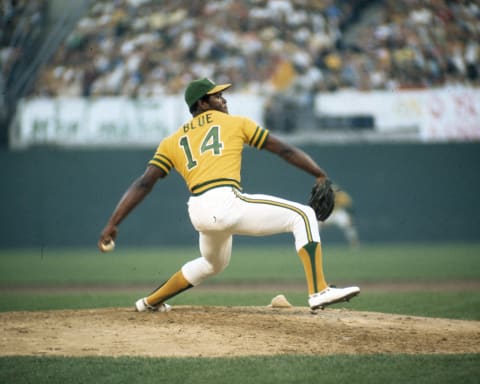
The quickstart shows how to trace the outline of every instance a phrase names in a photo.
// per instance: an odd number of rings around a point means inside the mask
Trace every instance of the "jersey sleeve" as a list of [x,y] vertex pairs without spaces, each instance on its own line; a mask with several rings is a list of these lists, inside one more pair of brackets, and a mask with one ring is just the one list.
[[269,132],[268,130],[261,127],[254,121],[247,118],[245,118],[243,126],[244,126],[244,131],[246,139],[247,144],[258,149],[262,149],[268,136]]
[[174,166],[168,154],[168,142],[165,138],[159,145],[153,157],[148,164],[157,167],[161,169],[168,175]]

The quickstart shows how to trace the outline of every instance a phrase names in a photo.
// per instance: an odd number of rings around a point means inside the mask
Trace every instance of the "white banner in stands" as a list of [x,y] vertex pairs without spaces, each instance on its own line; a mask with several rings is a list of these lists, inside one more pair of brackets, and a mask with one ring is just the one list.
[[117,146],[154,145],[158,144],[159,140],[169,134],[188,117],[178,105],[178,97],[166,97],[159,100],[146,100],[138,101],[121,98],[102,98],[93,100],[81,99],[35,99],[22,102],[19,107],[19,119],[18,126],[11,133],[11,143],[13,148],[18,148],[39,145],[80,146],[85,145]]
[[320,114],[338,116],[347,116],[362,115],[373,116],[375,123],[375,129],[379,132],[389,132],[416,129],[418,130],[421,118],[423,98],[426,92],[422,91],[411,91],[389,92],[381,91],[363,92],[352,90],[343,90],[333,93],[319,94],[316,99],[316,113]]
[[480,91],[472,89],[453,89],[446,91],[435,91],[429,92],[426,96],[422,115],[423,119],[421,125],[421,137],[426,141],[463,141],[480,140]]
[[[124,98],[74,99],[65,98],[57,99],[39,98],[21,102],[18,110],[17,121],[10,133],[10,147],[16,149],[47,145],[62,146],[101,146],[115,147],[156,146],[162,138],[170,134],[191,117],[182,96],[167,96],[160,99],[134,100]],[[251,97],[247,95],[230,95],[228,99],[229,103],[230,113],[246,114],[256,121],[262,121],[262,107],[258,97]]]
[[418,139],[428,141],[464,141],[480,139],[480,88],[446,88],[435,90],[403,90],[392,92],[375,91],[371,92],[347,91],[318,95],[316,101],[317,114],[344,116],[353,115],[369,115],[374,117],[376,131],[385,133],[392,132],[399,132],[413,129],[418,132]]
[[[76,99],[49,99],[41,98],[23,101],[19,105],[16,122],[10,133],[10,147],[14,149],[42,145],[104,147],[115,147],[156,146],[161,139],[175,130],[191,117],[181,96],[166,96],[159,99],[133,100],[124,98]],[[375,130],[379,135],[400,132],[412,132],[421,141],[457,141],[480,140],[480,89],[457,88],[449,89],[416,91],[376,92],[343,91],[318,95],[316,99],[316,115],[333,115],[339,117],[358,115],[374,116]],[[227,95],[230,114],[239,114],[247,116],[263,125],[263,115],[264,97],[250,94],[231,94]]]

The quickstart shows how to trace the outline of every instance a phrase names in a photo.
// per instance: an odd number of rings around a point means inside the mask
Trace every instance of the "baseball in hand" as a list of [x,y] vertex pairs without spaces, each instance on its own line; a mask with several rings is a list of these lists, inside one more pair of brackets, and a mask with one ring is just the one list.
[[109,241],[111,242],[105,243],[102,242],[100,246],[101,246],[101,250],[104,252],[110,252],[114,250],[115,246],[115,242],[112,240]]

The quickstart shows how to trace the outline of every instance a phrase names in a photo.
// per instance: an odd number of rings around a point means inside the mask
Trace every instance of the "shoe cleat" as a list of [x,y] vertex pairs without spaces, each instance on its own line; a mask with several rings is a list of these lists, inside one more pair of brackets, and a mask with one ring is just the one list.
[[309,297],[308,301],[309,305],[312,310],[321,309],[323,310],[326,306],[337,303],[342,302],[348,302],[352,298],[360,293],[360,289],[356,287],[338,288],[334,287],[328,287],[320,292],[314,294]]
[[171,310],[171,306],[165,303],[161,303],[153,306],[147,303],[146,298],[143,298],[136,301],[135,306],[135,310],[138,312],[168,312]]

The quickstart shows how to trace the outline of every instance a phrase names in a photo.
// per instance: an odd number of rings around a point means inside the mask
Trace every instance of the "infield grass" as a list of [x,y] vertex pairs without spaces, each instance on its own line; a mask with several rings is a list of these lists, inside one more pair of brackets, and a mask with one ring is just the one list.
[[[150,284],[158,280],[164,280],[179,269],[185,262],[199,256],[197,247],[145,249],[122,248],[120,244],[115,252],[101,255],[95,248],[87,249],[54,249],[0,250],[0,286],[83,284]],[[451,281],[480,279],[480,244],[390,244],[386,245],[365,245],[355,250],[344,246],[323,246],[324,269],[327,279],[331,282]],[[262,247],[234,246],[231,262],[227,269],[217,276],[213,277],[209,282],[304,282],[303,268],[293,246]]]
[[272,357],[259,356],[232,358],[192,358],[188,359],[172,358],[155,359],[151,358],[110,358],[8,357],[0,358],[0,382],[20,384],[34,383],[65,384],[95,383],[108,384],[136,383],[149,384],[159,383],[180,384],[190,383],[201,384],[224,383],[232,384],[261,383],[281,384],[304,383],[340,384],[344,383],[367,384],[377,383],[458,384],[478,383],[480,372],[480,355],[396,355],[347,356],[343,355],[321,357],[297,355],[284,355]]
[[[360,296],[347,303],[336,304],[335,308],[344,308],[352,310],[431,317],[438,317],[455,319],[480,320],[480,293],[476,292],[409,292],[362,292]],[[140,297],[145,296],[148,291],[96,292],[92,290],[91,292],[75,293],[43,293],[39,294],[25,293],[3,293],[0,297],[0,312],[9,311],[67,309],[81,309],[111,307],[133,307],[133,303]],[[243,290],[237,293],[233,292],[197,292],[191,290],[168,301],[171,305],[234,306],[267,306],[273,297],[279,294],[284,294],[293,306],[306,306],[306,294],[295,291],[253,291]]]

